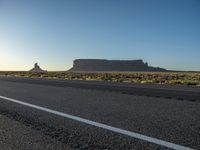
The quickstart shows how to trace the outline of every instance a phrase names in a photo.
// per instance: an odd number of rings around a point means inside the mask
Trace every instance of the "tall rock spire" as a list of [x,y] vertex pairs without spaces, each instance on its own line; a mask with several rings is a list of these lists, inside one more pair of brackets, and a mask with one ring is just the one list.
[[34,65],[34,69],[33,67],[29,72],[36,73],[44,73],[48,71],[46,71],[41,69],[39,65],[37,64],[39,63],[35,63]]

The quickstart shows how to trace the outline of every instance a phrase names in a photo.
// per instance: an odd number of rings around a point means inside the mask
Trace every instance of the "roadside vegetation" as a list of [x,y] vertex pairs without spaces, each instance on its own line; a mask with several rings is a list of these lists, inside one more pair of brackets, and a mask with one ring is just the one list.
[[88,72],[54,72],[40,73],[20,72],[0,72],[0,75],[7,76],[23,77],[38,78],[60,79],[71,80],[92,80],[101,81],[114,82],[127,83],[131,83],[152,84],[150,83],[158,84],[163,84],[180,85],[199,86],[200,88],[200,73],[180,72],[92,72],[94,73]]

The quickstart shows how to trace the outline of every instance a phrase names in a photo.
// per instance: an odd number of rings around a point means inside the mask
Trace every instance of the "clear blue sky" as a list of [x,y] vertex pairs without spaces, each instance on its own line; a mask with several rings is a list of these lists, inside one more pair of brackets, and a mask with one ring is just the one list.
[[81,58],[121,59],[143,59],[153,66],[160,66],[168,69],[185,70],[200,70],[200,0],[0,0],[0,70],[29,70],[36,61],[41,67],[48,70],[66,70],[70,68],[74,59]]

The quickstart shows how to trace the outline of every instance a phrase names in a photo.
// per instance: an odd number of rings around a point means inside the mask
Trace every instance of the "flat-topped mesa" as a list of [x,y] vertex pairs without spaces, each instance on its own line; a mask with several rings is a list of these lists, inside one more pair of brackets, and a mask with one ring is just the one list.
[[28,72],[35,73],[46,73],[47,71],[46,70],[42,70],[38,64],[39,63],[35,63],[34,66],[35,67]]
[[96,59],[76,59],[75,61],[74,59],[73,67],[68,71],[158,71],[162,72],[167,70],[162,68],[156,67],[154,67],[148,66],[148,63],[144,63],[143,60],[139,59],[140,60],[114,60]]

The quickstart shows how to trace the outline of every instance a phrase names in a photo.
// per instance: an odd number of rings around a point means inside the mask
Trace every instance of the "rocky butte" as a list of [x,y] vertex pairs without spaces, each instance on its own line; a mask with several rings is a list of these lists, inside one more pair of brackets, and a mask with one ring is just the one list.
[[75,59],[73,63],[73,67],[68,71],[124,71],[128,72],[129,71],[145,71],[160,72],[164,72],[168,70],[162,68],[149,66],[148,63],[144,63],[143,60],[139,59],[140,60],[115,60],[97,59]]
[[34,65],[34,69],[33,67],[29,72],[34,73],[46,73],[47,71],[46,70],[42,70],[38,64],[39,63],[35,63]]

